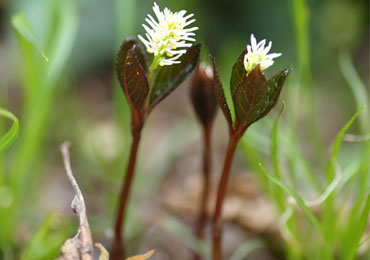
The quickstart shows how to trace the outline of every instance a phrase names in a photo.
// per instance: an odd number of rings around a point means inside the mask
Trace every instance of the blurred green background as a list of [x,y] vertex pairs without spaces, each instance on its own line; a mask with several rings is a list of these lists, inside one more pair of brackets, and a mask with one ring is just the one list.
[[[20,136],[10,149],[0,154],[0,259],[52,259],[58,256],[59,248],[66,238],[72,236],[77,228],[77,221],[69,208],[73,195],[62,166],[59,145],[66,140],[72,141],[72,167],[86,199],[88,214],[95,241],[102,241],[108,248],[116,200],[126,163],[130,141],[130,116],[126,102],[115,77],[114,58],[125,36],[145,33],[142,26],[147,13],[152,13],[153,1],[141,0],[0,0],[0,107],[10,111],[20,119]],[[283,54],[265,74],[269,75],[284,68],[294,68],[279,100],[285,100],[286,107],[281,134],[298,148],[320,182],[325,182],[322,171],[326,166],[329,148],[336,134],[361,105],[368,103],[369,77],[369,0],[267,0],[263,1],[213,0],[179,0],[175,1],[156,1],[161,8],[168,7],[174,11],[184,9],[196,15],[197,40],[203,44],[203,60],[208,61],[207,51],[216,57],[223,86],[227,88],[233,63],[249,41],[251,32],[260,40],[273,41],[272,50]],[[190,104],[187,81],[161,104],[150,119],[144,135],[127,226],[130,253],[134,254],[153,248],[158,251],[154,259],[188,259],[190,249],[207,254],[209,248],[205,245],[194,242],[187,227],[192,221],[193,214],[180,214],[178,209],[169,207],[162,196],[171,196],[171,190],[183,189],[186,178],[196,178],[200,168],[200,152],[199,129]],[[227,247],[228,255],[250,238],[259,239],[250,244],[251,252],[248,259],[310,259],[302,254],[286,253],[285,247],[294,247],[295,243],[279,244],[267,234],[244,229],[232,220],[226,235],[234,238]],[[253,126],[240,150],[233,167],[235,173],[255,176],[257,158],[270,159],[269,142],[271,126],[277,111]],[[344,143],[338,160],[343,168],[366,161],[368,143]],[[220,115],[214,129],[214,179],[219,175],[227,137],[226,124]],[[338,195],[355,200],[365,200],[370,178],[359,178],[345,194]],[[308,197],[316,197],[304,178],[297,172],[286,181]],[[367,107],[350,129],[350,133],[360,135],[369,134]],[[34,41],[27,41],[17,25],[24,25],[26,20],[34,36]],[[296,159],[289,155],[282,162],[284,170],[294,167]],[[0,133],[4,133],[10,124],[6,119],[0,117]],[[267,181],[259,179],[261,190],[268,193],[263,185]],[[369,173],[367,165],[362,168],[363,176]],[[47,56],[47,62],[34,46]],[[353,190],[362,190],[360,196]],[[364,180],[364,186],[357,186]]]

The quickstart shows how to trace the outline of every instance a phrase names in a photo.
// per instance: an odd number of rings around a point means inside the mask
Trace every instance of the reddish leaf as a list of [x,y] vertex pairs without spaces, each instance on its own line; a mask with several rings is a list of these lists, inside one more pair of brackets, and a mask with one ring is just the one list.
[[259,113],[263,112],[264,106],[264,100],[266,93],[266,80],[260,69],[259,64],[249,73],[243,77],[241,81],[238,85],[235,90],[234,97],[234,103],[236,115],[236,120],[239,125],[241,124],[247,126],[258,117]]
[[231,129],[233,124],[232,123],[232,119],[228,105],[225,98],[224,91],[220,82],[216,66],[215,59],[211,56],[213,66],[214,78],[214,91],[216,96],[217,102],[223,113],[229,125],[230,130]]
[[258,120],[268,114],[273,107],[275,107],[276,104],[280,95],[282,88],[288,75],[290,74],[291,70],[289,69],[285,69],[277,73],[268,80],[266,86],[266,95],[265,99],[268,104],[265,109],[264,111],[257,120]]
[[247,54],[247,50],[244,50],[238,58],[232,69],[232,73],[230,83],[230,87],[233,100],[234,100],[235,89],[247,73],[244,66],[244,56]]
[[137,110],[140,111],[143,107],[145,105],[145,101],[149,91],[149,84],[144,71],[136,56],[136,46],[134,45],[128,52],[125,60],[123,76],[124,82],[124,91],[129,102],[133,110]]
[[136,46],[135,51],[136,57],[146,74],[148,70],[148,68],[147,55],[144,48],[137,38],[130,36],[125,38],[120,48],[116,58],[116,68],[118,79],[123,89],[124,76],[123,78],[123,76],[124,66],[128,51],[135,45]]
[[246,76],[244,78],[236,88],[234,98],[237,122],[239,126],[245,128],[265,116],[276,104],[282,88],[286,78],[290,72],[289,70],[284,70],[278,73],[267,82],[263,74],[260,70],[259,65]]
[[187,52],[180,57],[181,63],[168,66],[159,67],[153,79],[152,87],[149,98],[149,111],[181,84],[193,70],[199,62],[200,43],[187,49]]

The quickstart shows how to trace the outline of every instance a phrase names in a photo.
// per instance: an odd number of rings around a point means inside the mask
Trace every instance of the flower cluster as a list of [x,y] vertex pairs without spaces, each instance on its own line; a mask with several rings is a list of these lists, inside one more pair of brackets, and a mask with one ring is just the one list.
[[155,66],[159,64],[161,66],[176,64],[180,63],[179,58],[186,53],[186,48],[190,47],[192,44],[186,41],[196,41],[191,37],[195,36],[194,31],[198,29],[198,27],[184,28],[193,23],[195,19],[188,20],[194,15],[192,14],[185,15],[187,11],[183,10],[174,13],[167,8],[164,9],[164,11],[160,11],[159,6],[154,2],[153,10],[158,20],[157,22],[149,13],[147,18],[145,19],[149,26],[143,24],[143,26],[146,31],[146,39],[140,35],[138,36],[145,46],[148,52],[154,54]]
[[244,57],[244,66],[247,73],[251,72],[258,64],[260,65],[260,69],[263,70],[267,69],[269,67],[274,63],[273,59],[278,57],[281,56],[281,53],[274,53],[268,54],[271,48],[272,43],[271,40],[266,48],[265,45],[266,41],[265,39],[257,43],[256,39],[252,33],[251,35],[251,39],[250,37],[251,45],[247,45],[247,53]]

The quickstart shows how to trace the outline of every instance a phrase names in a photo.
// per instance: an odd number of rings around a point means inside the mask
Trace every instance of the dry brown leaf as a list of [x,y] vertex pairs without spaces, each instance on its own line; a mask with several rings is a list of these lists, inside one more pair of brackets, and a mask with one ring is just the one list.
[[152,250],[146,253],[147,254],[139,255],[127,258],[126,260],[143,260],[147,259],[154,254],[155,250]]
[[[86,212],[86,208],[83,196],[81,191],[73,175],[70,162],[70,158],[69,149],[70,145],[67,141],[61,145],[61,150],[63,157],[64,164],[69,181],[70,181],[75,192],[75,196],[72,202],[71,206],[73,211],[78,215],[80,224],[77,234],[72,238],[67,240],[62,247],[61,250],[62,255],[59,258],[59,260],[92,260],[93,250],[93,242]],[[109,254],[102,244],[96,242],[95,245],[101,252],[99,260],[109,260]],[[127,260],[143,260],[147,259],[154,254],[154,250],[152,250],[147,253],[143,255],[134,256],[126,259]]]
[[[101,253],[99,260],[109,260],[109,256],[110,257],[108,252],[104,247],[103,245],[99,243],[95,243],[95,246],[100,249]],[[127,258],[126,260],[143,260],[147,259],[154,254],[155,250],[152,250],[143,255],[140,255]]]
[[72,209],[77,215],[79,219],[80,225],[77,233],[74,237],[67,240],[62,247],[61,250],[62,255],[60,256],[59,260],[92,260],[93,248],[93,243],[90,229],[89,227],[84,199],[81,191],[73,175],[70,162],[69,148],[70,144],[67,142],[62,144],[61,150],[63,157],[64,164],[68,178],[71,183],[75,193],[75,197],[74,197],[71,205]]
[[101,256],[100,254],[99,260],[109,260],[109,253],[104,247],[101,243],[95,243],[95,247],[97,247],[101,252]]

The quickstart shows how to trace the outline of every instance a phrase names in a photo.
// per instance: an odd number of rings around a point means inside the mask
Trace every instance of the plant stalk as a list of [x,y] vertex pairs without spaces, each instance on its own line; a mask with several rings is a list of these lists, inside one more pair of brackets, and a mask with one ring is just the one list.
[[226,155],[225,158],[224,165],[221,177],[218,188],[217,198],[215,208],[213,219],[213,227],[212,225],[213,233],[213,237],[212,260],[222,260],[222,223],[221,221],[222,209],[227,187],[230,170],[233,158],[239,138],[238,135],[232,134],[230,137]]
[[122,232],[127,205],[127,204],[130,193],[131,188],[134,175],[137,153],[141,135],[141,130],[137,131],[133,131],[133,141],[131,147],[130,157],[125,177],[125,180],[123,184],[120,196],[116,217],[114,229],[114,236],[112,248],[112,260],[120,260],[124,259],[124,247],[123,230]]
[[[211,131],[212,125],[207,125],[203,127],[203,170],[202,174],[203,178],[203,185],[201,197],[201,201],[199,209],[199,213],[197,221],[195,228],[195,234],[197,238],[201,240],[204,235],[204,231],[207,218],[207,204],[209,196],[210,184],[211,159]],[[200,260],[201,258],[198,253],[194,253],[193,260]]]

